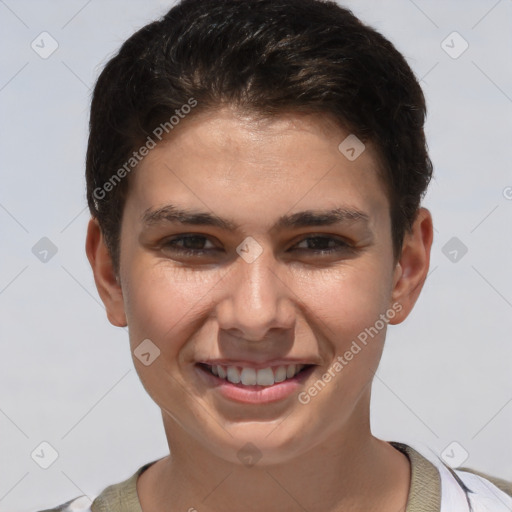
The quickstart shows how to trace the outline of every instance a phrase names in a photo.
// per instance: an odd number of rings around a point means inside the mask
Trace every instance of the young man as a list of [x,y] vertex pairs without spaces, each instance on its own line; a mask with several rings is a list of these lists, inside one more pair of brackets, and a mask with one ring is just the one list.
[[111,324],[128,327],[134,364],[148,394],[160,408],[171,454],[142,466],[130,479],[106,488],[92,503],[82,496],[53,510],[156,512],[196,511],[421,512],[511,511],[511,484],[468,469],[454,470],[404,444],[379,440],[370,433],[370,389],[383,349],[387,325],[401,323],[413,309],[428,272],[433,229],[430,212],[419,205],[433,173],[424,138],[425,101],[419,85],[407,63],[390,42],[335,3],[316,0],[183,0],[163,18],[136,32],[106,66],[98,80],[92,103],[87,165],[87,197],[92,216],[87,233],[86,251]]

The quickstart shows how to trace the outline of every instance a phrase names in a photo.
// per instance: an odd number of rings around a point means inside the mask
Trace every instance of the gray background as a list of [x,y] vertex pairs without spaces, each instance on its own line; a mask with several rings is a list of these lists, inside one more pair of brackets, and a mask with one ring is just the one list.
[[[0,302],[1,355],[0,362],[0,511],[29,511],[56,505],[81,494],[95,495],[108,485],[130,477],[139,466],[168,453],[159,411],[140,385],[129,353],[127,330],[110,326],[96,290],[84,250],[85,229],[89,217],[85,205],[84,163],[90,89],[106,60],[132,32],[163,13],[173,3],[164,1],[0,0],[1,66],[0,88],[1,148],[0,227],[1,231]],[[436,227],[430,274],[415,310],[403,324],[389,328],[385,352],[373,387],[372,424],[375,436],[408,443],[420,450],[440,454],[447,453],[461,460],[466,450],[470,456],[463,464],[512,481],[512,384],[511,380],[512,274],[511,267],[512,175],[511,171],[512,97],[512,0],[447,1],[397,0],[384,2],[362,0],[346,2],[364,21],[376,27],[401,50],[422,82],[429,108],[427,135],[436,173],[424,204],[431,209]],[[30,456],[43,440],[51,444],[60,456],[47,470],[41,468]],[[45,60],[30,47],[33,40],[42,47],[40,32],[47,31],[60,46]],[[57,247],[57,253],[44,264],[31,249],[45,236]],[[464,41],[449,35],[456,30],[470,46],[456,59]],[[455,246],[445,245],[456,236]],[[461,243],[469,250],[463,256]]]

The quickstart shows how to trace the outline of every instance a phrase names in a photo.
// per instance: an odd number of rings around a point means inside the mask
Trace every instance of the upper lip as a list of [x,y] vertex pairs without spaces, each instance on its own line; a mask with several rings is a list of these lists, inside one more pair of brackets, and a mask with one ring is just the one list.
[[294,364],[297,365],[301,364],[306,365],[311,365],[316,364],[309,360],[301,359],[275,359],[259,362],[244,360],[213,359],[198,361],[198,363],[212,366],[216,365],[225,366],[231,366],[248,367],[256,369],[261,369],[271,367],[286,366]]

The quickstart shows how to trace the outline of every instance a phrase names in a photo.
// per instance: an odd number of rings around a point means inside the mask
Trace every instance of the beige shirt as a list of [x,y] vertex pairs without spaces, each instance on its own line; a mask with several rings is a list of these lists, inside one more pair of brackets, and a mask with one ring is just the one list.
[[[391,445],[402,452],[409,458],[411,465],[411,483],[405,512],[440,512],[441,504],[441,478],[438,469],[428,460],[413,448],[405,444],[391,441]],[[129,478],[121,482],[107,487],[94,500],[90,507],[92,512],[143,512],[138,497],[136,486],[138,476],[159,459],[142,466]],[[458,468],[483,477],[490,481],[508,495],[512,496],[512,483],[468,468]],[[62,506],[41,512],[63,512],[68,510]]]

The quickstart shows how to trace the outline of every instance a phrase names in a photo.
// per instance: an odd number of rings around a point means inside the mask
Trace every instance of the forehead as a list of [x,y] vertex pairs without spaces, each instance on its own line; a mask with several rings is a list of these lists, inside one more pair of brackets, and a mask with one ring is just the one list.
[[[347,157],[345,140],[353,146],[358,143],[350,133],[340,127],[328,116],[294,113],[283,114],[271,119],[246,115],[229,108],[194,115],[184,119],[178,127],[143,159],[132,175],[127,206],[142,221],[149,210],[171,203],[183,207],[198,207],[215,212],[219,217],[224,212],[236,213],[237,218],[252,222],[258,219],[275,220],[276,216],[292,209],[349,208],[371,215],[379,215],[389,208],[384,187],[379,177],[377,155],[372,145],[366,144],[356,159]],[[354,147],[359,152],[362,146]]]

